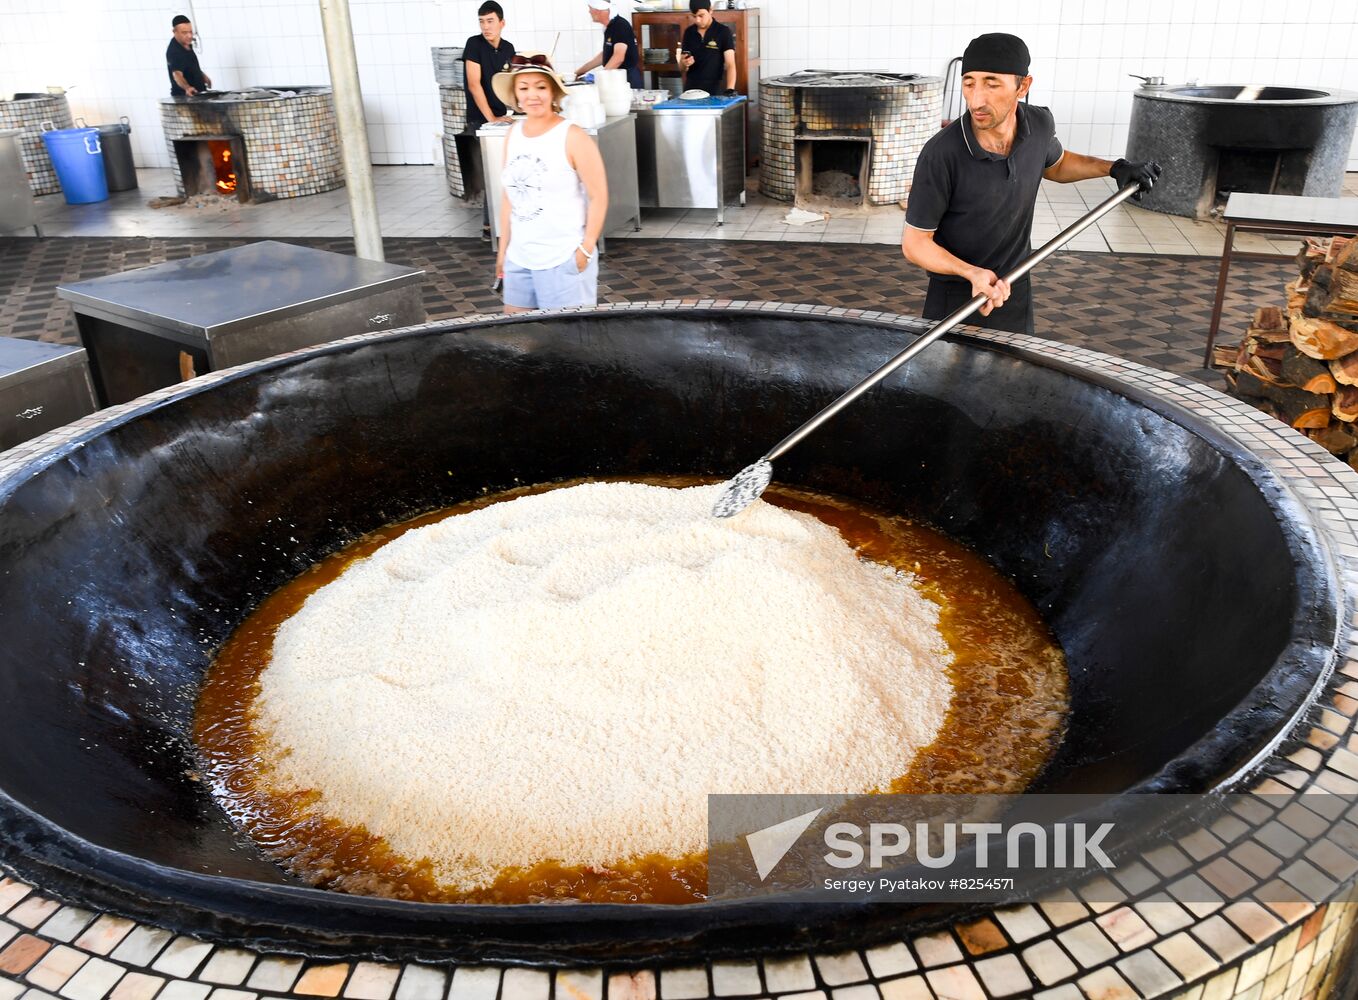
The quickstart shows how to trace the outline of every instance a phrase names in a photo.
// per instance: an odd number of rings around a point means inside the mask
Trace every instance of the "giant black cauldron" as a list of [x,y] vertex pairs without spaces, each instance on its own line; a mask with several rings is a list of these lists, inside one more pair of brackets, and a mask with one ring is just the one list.
[[[491,489],[578,476],[733,472],[909,340],[911,324],[747,310],[617,309],[404,331],[356,339],[210,377],[124,408],[0,477],[0,848],[5,864],[47,892],[219,940],[314,954],[611,962],[865,943],[958,914],[861,903],[798,905],[764,899],[691,906],[446,906],[342,896],[297,885],[243,841],[192,774],[197,760],[187,738],[197,685],[215,649],[259,598],[325,554],[376,526]],[[1050,791],[1201,790],[1229,785],[1271,750],[1332,664],[1339,594],[1330,561],[1304,509],[1258,460],[1200,419],[1126,387],[993,341],[959,335],[931,349],[777,464],[779,479],[856,497],[925,519],[984,554],[1041,608],[1068,654],[1073,704],[1069,732],[1041,782]]]
[[1157,160],[1165,171],[1152,190],[1140,199],[1139,206],[1153,211],[1209,220],[1230,191],[1317,197],[1339,197],[1358,117],[1358,94],[1334,89],[1266,86],[1144,86],[1135,91],[1126,151],[1129,160]]

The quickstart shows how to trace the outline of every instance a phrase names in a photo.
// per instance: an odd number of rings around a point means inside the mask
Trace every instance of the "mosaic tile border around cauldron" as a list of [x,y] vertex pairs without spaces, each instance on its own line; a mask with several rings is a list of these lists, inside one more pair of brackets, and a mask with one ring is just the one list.
[[[946,929],[858,951],[621,972],[597,968],[551,971],[480,966],[323,961],[216,946],[152,926],[68,906],[17,880],[0,878],[0,1000],[57,996],[78,1000],[250,1000],[274,996],[340,996],[365,1000],[700,1000],[710,997],[778,997],[787,1000],[982,1000],[1030,995],[1056,1000],[1181,996],[1193,1000],[1306,1000],[1345,987],[1358,902],[1358,808],[1347,807],[1358,783],[1358,476],[1282,424],[1195,381],[1093,352],[1017,334],[969,331],[976,339],[1027,349],[1077,369],[1116,378],[1212,423],[1250,448],[1309,508],[1334,550],[1349,599],[1346,654],[1318,700],[1253,783],[1255,793],[1317,792],[1253,826],[1231,816],[1155,852],[1089,894],[1087,885]],[[609,311],[709,308],[826,316],[919,329],[920,322],[883,312],[707,299],[604,306]],[[79,421],[0,455],[0,478],[116,416],[184,391],[177,385]],[[1322,904],[1262,901],[1279,878]],[[477,315],[433,325],[451,330],[494,317]],[[1224,899],[1205,904],[1201,879],[1213,886]],[[390,332],[348,338],[352,342],[392,336]],[[227,377],[221,371],[201,377],[195,385]]]

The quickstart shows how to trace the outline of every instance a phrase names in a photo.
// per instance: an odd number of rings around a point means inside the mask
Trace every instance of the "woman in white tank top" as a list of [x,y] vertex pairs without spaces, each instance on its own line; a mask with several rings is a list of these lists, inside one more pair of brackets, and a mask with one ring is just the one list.
[[607,210],[607,186],[602,159],[595,139],[557,114],[558,101],[565,95],[565,87],[543,54],[527,53],[516,56],[509,72],[497,74],[491,84],[502,101],[526,117],[512,126],[505,142],[497,274],[504,282],[504,312],[517,313],[542,308],[597,305],[597,245]]

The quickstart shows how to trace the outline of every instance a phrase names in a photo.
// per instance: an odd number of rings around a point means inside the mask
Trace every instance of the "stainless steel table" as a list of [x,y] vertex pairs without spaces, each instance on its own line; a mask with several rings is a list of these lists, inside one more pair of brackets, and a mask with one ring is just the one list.
[[[608,118],[602,126],[584,129],[596,138],[604,164],[608,183],[609,203],[599,249],[606,250],[605,237],[628,223],[638,232],[641,227],[638,182],[636,123],[635,114]],[[493,245],[498,251],[500,218],[501,181],[504,159],[504,144],[508,126],[487,125],[477,132],[481,147],[484,188],[490,209]]]
[[103,406],[122,402],[189,377],[359,333],[423,322],[422,270],[272,241],[251,244],[58,287],[58,296],[72,303],[81,340],[88,353],[96,392]]
[[696,101],[672,100],[638,112],[637,139],[641,202],[642,207],[671,208],[716,208],[718,225],[724,225],[725,206],[733,200],[745,203],[745,114],[746,96],[717,97]]
[[0,452],[26,440],[71,422],[94,411],[96,406],[93,388],[86,362],[86,351],[77,347],[0,336]]
[[1231,263],[1234,259],[1283,261],[1293,259],[1288,255],[1233,250],[1236,232],[1305,236],[1358,235],[1358,198],[1325,198],[1233,192],[1229,195],[1223,218],[1227,225],[1221,264],[1202,367],[1211,369],[1214,346],[1219,330],[1225,292]]

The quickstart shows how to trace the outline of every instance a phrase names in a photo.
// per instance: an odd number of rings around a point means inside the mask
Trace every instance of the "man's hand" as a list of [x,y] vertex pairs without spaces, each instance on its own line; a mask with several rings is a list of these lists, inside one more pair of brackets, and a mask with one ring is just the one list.
[[989,301],[979,309],[980,315],[987,316],[995,309],[1003,305],[1010,295],[1011,286],[989,269],[976,268],[967,276],[972,286],[972,296],[985,295]]
[[1130,162],[1124,159],[1117,159],[1110,170],[1110,175],[1120,189],[1131,183],[1136,182],[1140,184],[1140,190],[1131,198],[1135,201],[1140,201],[1145,193],[1149,192],[1162,171],[1160,166],[1156,161],[1138,162]]
[[198,90],[190,85],[184,88],[186,95],[191,97],[198,95]]
[[206,89],[211,89],[213,85],[210,77],[205,74],[203,74],[204,81]]
[[494,123],[513,124],[515,120],[512,116],[507,114],[496,118],[492,120]]
[[695,57],[685,51],[682,56],[680,64],[682,69],[687,70],[692,68],[696,61]]

